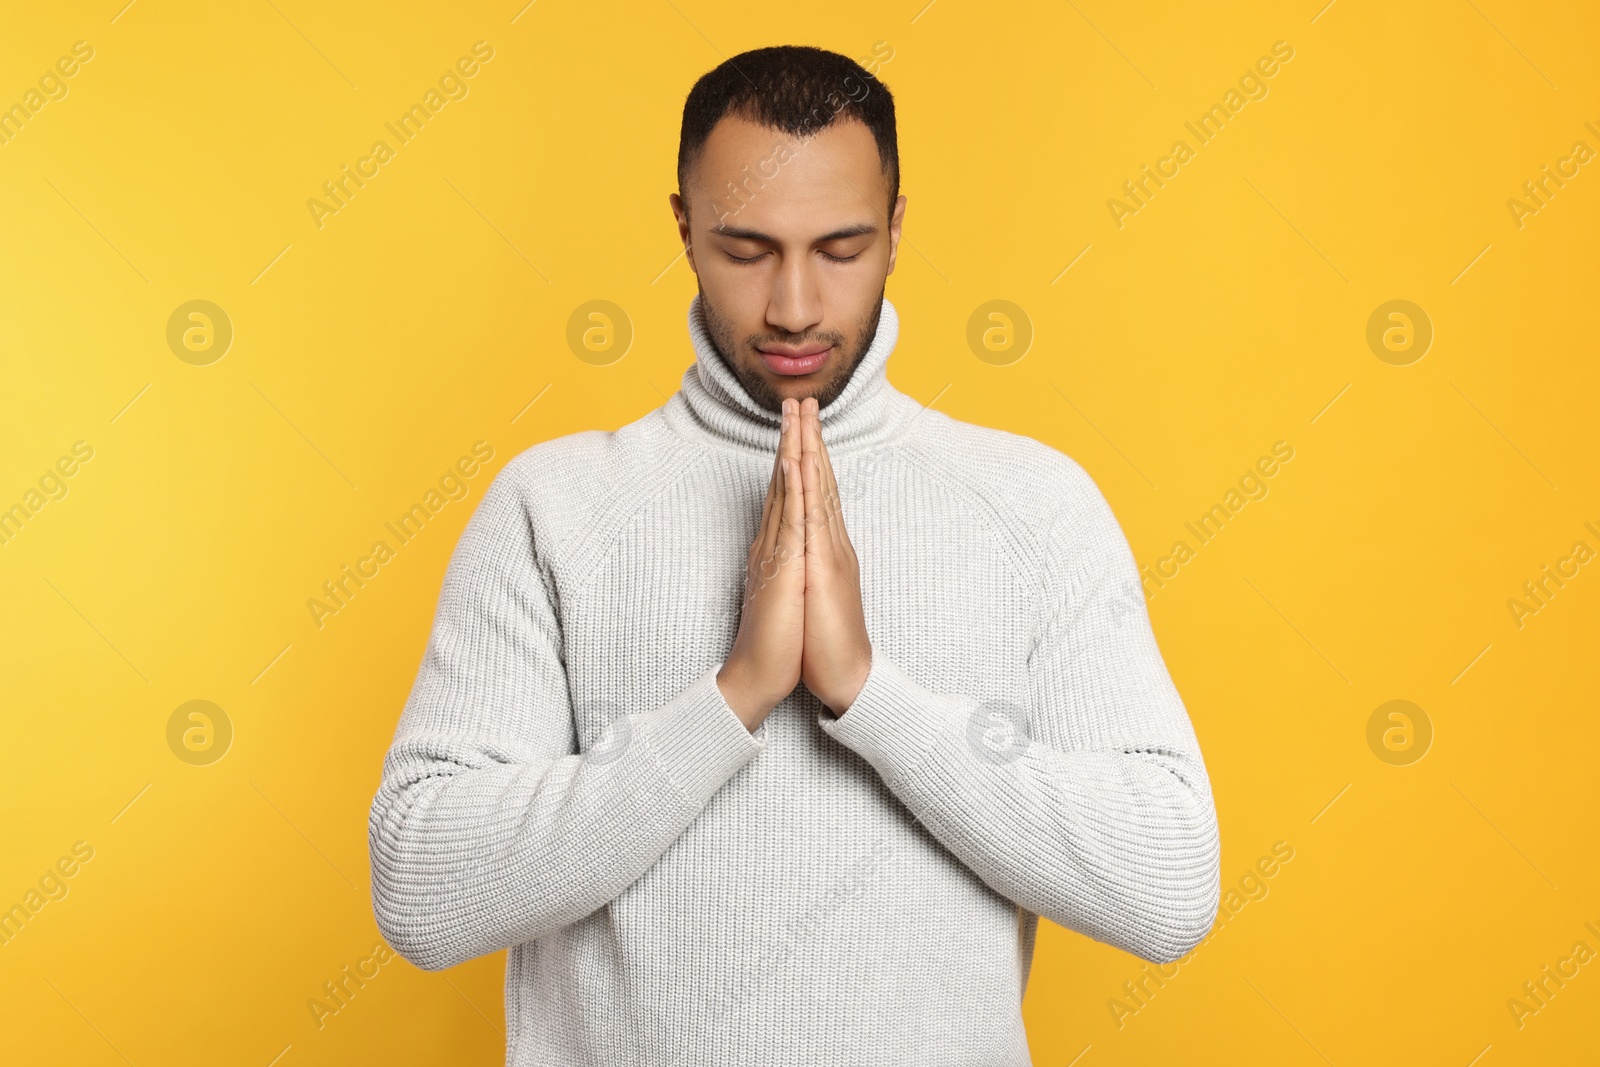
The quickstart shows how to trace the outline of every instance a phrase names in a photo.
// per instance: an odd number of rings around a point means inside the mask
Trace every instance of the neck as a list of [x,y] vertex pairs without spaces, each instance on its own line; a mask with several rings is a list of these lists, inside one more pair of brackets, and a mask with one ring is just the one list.
[[[697,361],[684,374],[680,391],[669,400],[664,410],[670,423],[687,434],[732,447],[775,454],[780,440],[781,414],[764,408],[752,398],[712,341],[706,322],[701,297],[697,293],[689,307],[688,324]],[[921,407],[887,381],[887,361],[898,339],[898,317],[894,306],[884,297],[875,336],[840,394],[818,412],[830,456],[875,446],[892,438]]]

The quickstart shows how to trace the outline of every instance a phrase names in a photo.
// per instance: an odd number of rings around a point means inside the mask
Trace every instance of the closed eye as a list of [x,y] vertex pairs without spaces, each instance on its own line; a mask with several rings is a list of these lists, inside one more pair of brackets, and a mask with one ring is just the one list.
[[[725,251],[728,258],[736,263],[747,264],[755,263],[765,257],[768,253],[764,252],[754,257],[739,257]],[[858,252],[846,257],[835,256],[826,252],[819,253],[830,261],[838,263],[846,263],[856,261],[862,253]]]

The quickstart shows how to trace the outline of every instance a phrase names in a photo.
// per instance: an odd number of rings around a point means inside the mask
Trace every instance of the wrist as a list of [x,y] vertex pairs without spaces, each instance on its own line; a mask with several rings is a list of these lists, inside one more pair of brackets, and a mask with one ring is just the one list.
[[871,670],[871,650],[856,669],[853,680],[836,694],[834,700],[825,704],[836,719],[842,717],[854,703],[864,687]]
[[716,683],[726,703],[752,732],[759,723],[771,709],[770,703],[763,707],[763,698],[756,693],[737,664],[730,660],[724,663],[716,675]]

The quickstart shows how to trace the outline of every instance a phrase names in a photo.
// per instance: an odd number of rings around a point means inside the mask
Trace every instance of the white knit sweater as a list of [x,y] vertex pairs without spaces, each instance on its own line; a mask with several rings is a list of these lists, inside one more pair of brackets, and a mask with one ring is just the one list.
[[899,321],[885,299],[878,334],[846,389],[820,416],[857,554],[873,661],[862,692],[837,721],[801,684],[752,735],[727,705],[714,679],[738,629],[745,564],[779,441],[778,417],[752,402],[711,344],[696,296],[688,316],[697,359],[668,403],[615,432],[578,432],[525,450],[498,474],[467,525],[446,573],[433,631],[386,761],[369,820],[373,902],[380,931],[403,957],[432,971],[507,947],[508,1065],[1028,1065],[1021,1009],[1039,916],[1152,961],[1174,961],[1211,928],[1221,888],[1217,816],[1196,736],[1153,637],[1131,551],[1106,501],[1076,462],[1032,439],[951,419],[895,390],[885,376]]

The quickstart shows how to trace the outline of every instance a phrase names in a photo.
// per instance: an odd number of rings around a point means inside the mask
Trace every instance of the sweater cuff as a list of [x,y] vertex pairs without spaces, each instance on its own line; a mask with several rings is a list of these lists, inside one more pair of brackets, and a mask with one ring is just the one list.
[[721,664],[713,665],[670,702],[641,716],[644,725],[645,743],[666,780],[697,805],[702,807],[723,784],[767,746],[766,738],[754,735],[726,702],[715,680]]
[[854,701],[838,719],[825,708],[818,714],[818,723],[824,731],[863,757],[891,786],[913,772],[960,716],[956,702],[917,683],[874,645],[868,676]]

